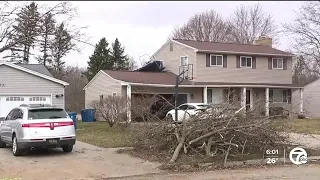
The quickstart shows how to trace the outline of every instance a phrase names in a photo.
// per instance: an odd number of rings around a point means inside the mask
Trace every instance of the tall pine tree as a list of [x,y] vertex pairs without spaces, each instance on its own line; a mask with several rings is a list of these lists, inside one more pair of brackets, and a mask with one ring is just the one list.
[[127,56],[124,52],[124,47],[121,47],[121,45],[118,39],[119,38],[116,38],[114,43],[112,43],[112,49],[111,53],[113,65],[113,70],[129,70],[130,68],[130,64],[128,54]]
[[89,58],[87,70],[86,75],[89,82],[100,70],[105,69],[112,69],[113,65],[113,64],[110,53],[110,49],[108,47],[109,44],[105,38],[103,38],[95,45],[95,49],[94,52]]
[[43,54],[36,58],[37,59],[39,63],[44,65],[44,66],[48,67],[51,65],[52,61],[52,55],[50,51],[50,47],[52,47],[53,40],[55,33],[56,27],[55,29],[55,24],[56,22],[54,18],[52,13],[48,12],[49,13],[44,14],[41,19],[40,34],[39,38],[40,52]]
[[62,79],[63,75],[63,69],[65,65],[65,61],[62,58],[73,49],[75,45],[72,41],[72,37],[69,33],[65,27],[64,23],[61,23],[55,30],[53,42],[51,47],[51,51],[53,59],[52,62],[53,74],[56,78],[61,79]]
[[[17,33],[18,34],[14,38],[16,42],[18,42],[15,47],[11,48],[12,55],[11,56],[12,60],[15,61],[19,62],[23,61],[26,63],[30,62],[29,61],[30,53],[31,48],[33,48],[35,44],[36,39],[39,33],[39,24],[40,14],[38,11],[38,6],[36,3],[32,2],[31,4],[24,7],[21,10],[17,15],[16,22],[17,20],[17,25],[14,25],[13,28]],[[22,51],[22,56],[21,54]]]

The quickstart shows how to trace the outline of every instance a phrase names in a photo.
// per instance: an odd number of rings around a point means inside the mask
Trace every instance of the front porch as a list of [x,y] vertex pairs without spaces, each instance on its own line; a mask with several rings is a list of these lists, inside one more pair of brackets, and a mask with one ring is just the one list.
[[[203,86],[195,85],[183,85],[179,88],[178,105],[185,103],[196,103],[219,104],[225,103],[234,105],[238,108],[244,107],[248,110],[259,109],[263,115],[271,117],[270,110],[274,108],[282,108],[289,112],[293,112],[293,109],[299,107],[298,114],[303,112],[303,88],[281,87],[267,87],[247,86],[243,87],[228,85]],[[126,96],[131,100],[143,94],[154,94],[161,95],[174,105],[174,85],[155,85],[151,86],[143,85],[134,85],[126,84],[121,86],[121,94]],[[300,100],[298,104],[292,104],[292,94],[293,90],[300,90]],[[127,115],[129,121],[131,121],[131,106],[136,104],[130,104],[134,101],[129,101]]]
[[[121,94],[132,100],[128,103],[128,109],[127,113],[128,121],[131,121],[132,116],[131,107],[135,106],[137,105],[135,99],[141,97],[141,95],[156,95],[160,96],[165,99],[169,104],[170,102],[171,109],[174,108],[174,87],[173,85],[169,86],[164,85],[160,86],[137,85],[136,85],[123,85],[121,88]],[[179,87],[179,91],[177,105],[180,105],[184,103],[201,103],[203,99],[202,94],[202,87]],[[169,108],[168,111],[170,110]]]
[[[275,87],[252,87],[203,87],[203,102],[210,104],[218,104],[225,103],[232,104],[239,108],[244,107],[248,110],[259,109],[265,116],[269,116],[271,109],[283,108],[285,110],[291,113],[291,112],[296,111],[298,105],[298,113],[303,113],[303,89],[301,88]],[[293,90],[300,90],[300,101],[293,104],[292,101],[292,94]]]

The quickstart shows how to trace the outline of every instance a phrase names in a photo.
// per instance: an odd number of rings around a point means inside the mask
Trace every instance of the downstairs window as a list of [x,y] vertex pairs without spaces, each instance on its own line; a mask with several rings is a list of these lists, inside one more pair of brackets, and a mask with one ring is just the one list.
[[289,103],[290,105],[291,101],[291,89],[270,89],[269,92],[269,102],[281,103],[281,102],[285,103]]

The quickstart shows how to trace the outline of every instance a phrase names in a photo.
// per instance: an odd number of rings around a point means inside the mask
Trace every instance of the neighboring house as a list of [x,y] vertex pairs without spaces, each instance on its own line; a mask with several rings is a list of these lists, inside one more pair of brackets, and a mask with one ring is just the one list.
[[[243,44],[217,43],[197,41],[179,40],[170,40],[161,47],[153,56],[155,60],[160,61],[165,68],[163,72],[120,71],[101,71],[84,87],[86,107],[89,107],[92,100],[99,100],[103,95],[114,94],[112,95],[120,94],[129,97],[133,94],[142,94],[150,92],[161,94],[173,94],[177,74],[179,74],[184,70],[189,71],[183,75],[188,77],[184,83],[179,86],[180,99],[179,104],[186,102],[199,102],[217,104],[231,100],[233,103],[238,102],[239,106],[251,108],[257,107],[256,100],[261,100],[264,107],[265,114],[269,116],[269,111],[270,107],[283,107],[291,110],[292,106],[292,91],[302,92],[302,87],[294,87],[292,84],[292,60],[293,54],[272,48],[272,39],[263,37],[252,44]],[[229,97],[230,92],[234,92],[240,96]]]
[[6,116],[12,108],[19,106],[22,104],[37,104],[41,103],[46,104],[51,104],[58,107],[65,108],[65,103],[64,90],[68,83],[57,79],[53,77],[49,71],[42,65],[38,64],[16,64],[8,62],[0,62],[0,117]]
[[[293,102],[295,102],[295,104],[301,100],[299,99],[303,99],[303,109],[304,113],[307,117],[316,118],[320,118],[320,113],[319,109],[320,105],[320,79],[319,79],[305,86],[304,87],[303,93],[301,97],[299,93],[294,93],[294,97]],[[300,107],[296,107],[297,110]]]

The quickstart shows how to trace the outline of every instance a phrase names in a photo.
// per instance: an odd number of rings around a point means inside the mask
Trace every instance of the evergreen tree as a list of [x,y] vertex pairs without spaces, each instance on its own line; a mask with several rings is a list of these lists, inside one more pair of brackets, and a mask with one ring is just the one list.
[[108,47],[109,44],[105,38],[103,38],[95,45],[95,49],[94,52],[89,58],[87,70],[86,75],[89,82],[100,70],[104,69],[108,69],[108,70],[112,69],[113,65],[113,63],[110,54],[110,50]]
[[61,79],[64,74],[63,73],[63,69],[65,65],[65,61],[62,60],[63,57],[73,49],[75,45],[72,41],[72,37],[67,30],[64,25],[64,23],[62,23],[57,27],[56,28],[54,33],[54,37],[51,48],[52,58],[53,56],[52,62],[53,74],[56,78]]
[[130,68],[130,64],[128,54],[127,56],[124,52],[124,47],[121,47],[121,45],[118,39],[119,38],[116,38],[114,43],[112,43],[112,49],[111,53],[113,65],[113,70],[129,70]]
[[55,24],[56,22],[54,18],[52,13],[48,12],[49,13],[44,14],[41,19],[40,33],[39,42],[40,47],[40,51],[42,54],[37,59],[39,63],[44,65],[44,66],[48,67],[51,65],[52,61],[52,55],[50,52],[50,47],[52,47],[53,40],[55,33],[56,27],[55,29]]
[[[17,42],[15,46],[11,48],[12,56],[11,54],[12,60],[20,62],[24,60],[27,64],[29,61],[30,53],[30,49],[34,47],[36,39],[39,33],[39,24],[40,14],[38,11],[38,6],[36,3],[32,2],[31,4],[24,7],[21,10],[17,15],[16,22],[17,20],[17,25],[12,26],[15,32],[16,30],[16,34],[13,41]],[[24,55],[21,55],[21,51],[22,53]]]

